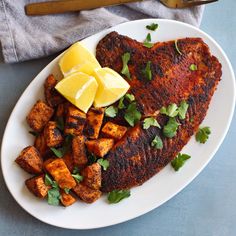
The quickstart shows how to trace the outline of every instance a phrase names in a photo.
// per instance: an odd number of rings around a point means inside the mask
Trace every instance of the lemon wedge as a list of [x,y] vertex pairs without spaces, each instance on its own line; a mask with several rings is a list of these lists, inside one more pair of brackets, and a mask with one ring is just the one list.
[[79,42],[78,42],[74,44],[69,48],[68,48],[62,56],[59,62],[59,65],[62,72],[64,76],[66,76],[74,72],[82,72],[91,75],[95,69],[101,68],[100,64],[99,64],[94,55]]
[[55,87],[57,91],[61,94],[69,101],[81,110],[85,112],[86,113],[93,103],[98,86],[98,85],[95,78],[84,73],[80,72],[75,72],[66,77],[59,82],[57,84]]
[[111,69],[106,67],[104,68],[95,69],[93,75],[97,81],[98,85],[98,89],[95,97],[94,104],[95,107],[104,107],[112,104],[117,101],[122,97],[123,97],[128,90],[130,86],[129,85],[118,73]]

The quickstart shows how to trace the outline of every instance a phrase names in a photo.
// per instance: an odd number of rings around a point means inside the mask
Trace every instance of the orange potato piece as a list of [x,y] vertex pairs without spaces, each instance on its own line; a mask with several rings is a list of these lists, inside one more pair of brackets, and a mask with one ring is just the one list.
[[30,192],[31,192],[37,197],[42,198],[46,197],[47,194],[50,187],[45,184],[44,179],[45,175],[41,175],[39,176],[35,176],[26,180],[25,183]]
[[66,188],[70,189],[76,186],[76,183],[65,163],[63,160],[63,159],[58,158],[50,162],[45,165],[45,168],[58,184],[60,188],[64,189]]
[[38,150],[42,157],[44,157],[49,150],[48,145],[47,147],[46,141],[44,137],[44,135],[45,134],[41,133],[37,136],[36,136],[34,144],[35,148]]
[[60,192],[61,195],[60,200],[62,204],[62,205],[66,207],[71,205],[76,202],[76,200],[72,195],[68,193],[69,194],[65,193],[62,189]]
[[91,189],[98,190],[101,188],[101,166],[97,163],[93,163],[92,165],[88,166],[84,169],[83,169],[81,173],[83,177],[83,184],[84,184],[91,188]]
[[34,146],[28,146],[21,151],[20,155],[16,158],[15,162],[23,169],[27,172],[33,174],[38,174],[42,173],[42,170],[43,162],[39,152]]
[[57,127],[57,126],[56,122],[52,121],[49,121],[45,127],[44,130],[44,137],[46,141],[47,146],[50,147],[56,147],[61,145],[63,141],[63,137],[60,131]]
[[78,167],[82,167],[86,165],[88,161],[86,154],[85,139],[85,137],[83,136],[75,136],[72,141],[72,157],[74,165]]
[[27,122],[32,129],[37,132],[40,132],[51,118],[54,112],[53,108],[49,107],[46,103],[40,100],[36,102],[36,103],[33,107],[29,113],[26,118]]
[[67,109],[67,112],[65,124],[65,131],[64,129],[65,134],[80,135],[82,134],[83,130],[86,120],[86,114],[74,106],[70,105]]
[[113,139],[105,138],[100,138],[102,139],[92,140],[86,141],[85,143],[87,147],[88,151],[100,157],[104,157],[110,150],[113,146],[114,145],[114,141]]
[[79,198],[83,201],[87,203],[92,203],[94,202],[101,197],[102,193],[101,191],[92,189],[87,186],[80,183],[78,183],[73,189],[73,190]]
[[64,161],[67,167],[70,171],[71,173],[73,171],[74,165],[72,155],[71,153],[66,153],[62,158]]
[[122,138],[127,131],[127,127],[118,125],[111,122],[107,122],[103,127],[102,129],[102,133],[107,137],[112,138],[116,140],[118,140]]
[[102,125],[104,114],[104,108],[91,108],[88,112],[87,114],[87,118],[84,132],[87,137],[91,139],[96,139],[98,138],[100,129]]

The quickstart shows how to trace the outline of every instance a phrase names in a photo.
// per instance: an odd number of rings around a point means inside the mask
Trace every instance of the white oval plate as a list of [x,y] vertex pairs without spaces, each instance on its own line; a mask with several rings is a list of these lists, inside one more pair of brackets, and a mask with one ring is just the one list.
[[44,201],[35,197],[28,191],[24,185],[24,181],[30,176],[16,165],[14,161],[21,150],[26,146],[33,143],[33,138],[28,132],[29,128],[26,123],[25,118],[31,107],[39,98],[43,98],[43,84],[49,73],[59,74],[59,70],[57,64],[60,56],[55,59],[40,72],[27,88],[17,103],[10,117],[7,125],[2,143],[2,149],[1,158],[3,175],[8,188],[15,199],[26,211],[38,219],[46,223],[64,228],[79,229],[86,229],[97,228],[112,225],[129,220],[148,212],[164,203],[171,198],[181,190],[195,178],[211,159],[216,152],[223,140],[229,128],[233,113],[235,102],[235,83],[233,71],[230,63],[225,54],[218,44],[209,36],[195,27],[175,21],[167,20],[148,19],[125,23],[103,31],[82,41],[88,48],[94,52],[98,41],[108,33],[114,30],[122,34],[143,42],[148,32],[145,26],[154,22],[159,24],[159,28],[155,32],[151,32],[153,41],[162,41],[171,40],[184,37],[201,37],[208,44],[213,55],[217,57],[222,64],[223,73],[222,80],[219,84],[218,88],[213,97],[206,117],[203,124],[211,127],[212,134],[206,144],[202,145],[196,142],[193,136],[190,141],[184,148],[183,152],[191,155],[192,157],[179,172],[175,172],[169,165],[159,173],[144,184],[131,190],[131,196],[118,204],[109,205],[106,201],[105,196],[93,204],[89,205],[84,203],[78,202],[67,208],[50,206]]

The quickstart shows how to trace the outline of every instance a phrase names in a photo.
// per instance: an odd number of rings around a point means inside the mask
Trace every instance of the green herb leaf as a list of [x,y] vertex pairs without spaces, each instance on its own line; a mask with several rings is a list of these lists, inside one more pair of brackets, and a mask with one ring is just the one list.
[[142,70],[142,71],[144,75],[148,80],[152,80],[152,76],[151,65],[151,61],[148,61],[144,70]]
[[167,123],[164,127],[163,129],[163,133],[165,137],[172,138],[176,135],[179,124],[174,117],[170,117]]
[[59,189],[59,187],[56,181],[53,181],[52,186],[51,184],[52,188]]
[[125,99],[129,101],[127,102],[131,102],[130,103],[134,101],[135,99],[134,95],[132,94],[127,93],[126,95],[125,93]]
[[57,116],[56,121],[57,128],[61,130],[62,131],[64,131],[64,121],[63,117],[58,117]]
[[147,29],[153,31],[155,31],[158,27],[160,25],[153,23],[151,24],[146,26]]
[[64,188],[64,192],[67,194],[69,194],[70,190],[69,188]]
[[156,135],[151,144],[151,146],[157,149],[162,149],[163,147],[163,143],[161,139],[158,135]]
[[113,190],[112,192],[108,193],[108,198],[107,198],[110,204],[113,203],[117,203],[124,199],[129,197],[131,194],[130,195],[130,190]]
[[176,170],[174,171],[177,171],[184,165],[185,161],[189,159],[190,157],[191,159],[191,156],[186,154],[183,154],[179,153],[175,159],[171,162],[172,167]]
[[153,46],[153,43],[151,43],[151,35],[152,34],[148,33],[145,40],[143,44],[145,47],[150,48]]
[[118,109],[122,109],[126,108],[125,104],[124,103],[125,96],[124,96],[119,100]]
[[191,124],[194,120],[194,117],[191,117],[190,120]]
[[49,186],[53,184],[53,181],[48,174],[45,174],[45,179],[44,180],[46,185]]
[[100,159],[97,160],[97,162],[101,167],[102,165],[103,170],[106,171],[109,166],[109,161],[105,159],[100,158]]
[[147,117],[149,118],[145,118],[143,122],[143,129],[147,129],[152,126],[154,126],[160,128],[161,128],[161,127],[155,118],[151,117]]
[[204,128],[199,128],[197,132],[195,138],[196,138],[196,142],[197,141],[204,144],[208,139],[210,134],[211,134],[210,127],[202,127]]
[[73,176],[75,180],[79,183],[83,180],[83,176],[82,176],[78,173],[76,174],[72,174],[72,178]]
[[178,40],[175,40],[175,47],[177,52],[181,55],[182,55],[182,53],[178,47]]
[[193,64],[191,64],[189,68],[191,71],[196,71],[197,69],[197,65]]
[[53,188],[48,190],[48,195],[47,200],[49,205],[51,205],[58,206],[59,204],[60,194],[59,189]]
[[126,109],[124,117],[125,119],[129,124],[129,125],[133,127],[141,118],[141,113],[137,110],[136,103],[134,102],[130,104],[129,105],[127,109]]
[[179,118],[183,120],[184,119],[185,119],[187,111],[187,110],[189,106],[186,101],[182,101],[180,104],[179,108],[178,109],[178,114]]
[[53,153],[59,158],[62,158],[63,157],[65,153],[64,152],[64,148],[57,148],[59,149],[54,148],[50,148]]
[[127,78],[131,79],[130,72],[129,73],[128,63],[130,59],[130,57],[131,57],[129,52],[127,52],[123,54],[122,57],[123,67],[121,71],[121,74],[125,75]]
[[39,133],[34,131],[29,131],[30,134],[36,137],[39,136]]
[[110,106],[106,108],[105,111],[105,115],[108,117],[114,118],[117,114],[118,112],[118,108],[113,106]]
[[170,117],[174,117],[178,115],[178,106],[174,103],[171,104],[167,106],[169,107],[163,107],[160,109],[160,113],[163,114],[164,114]]
[[79,173],[79,168],[76,166],[75,166],[72,171],[73,174],[75,174]]

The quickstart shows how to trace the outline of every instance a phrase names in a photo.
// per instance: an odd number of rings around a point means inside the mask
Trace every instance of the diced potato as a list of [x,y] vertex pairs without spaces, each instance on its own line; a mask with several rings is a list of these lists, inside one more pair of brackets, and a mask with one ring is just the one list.
[[75,136],[72,141],[72,156],[74,165],[80,168],[86,165],[88,161],[86,154],[85,139],[85,137],[81,135],[82,136]]
[[70,171],[71,173],[73,171],[74,167],[74,165],[72,155],[71,153],[66,153],[62,158],[64,161],[67,167]]
[[62,189],[60,192],[61,195],[60,200],[62,204],[62,205],[66,207],[71,205],[76,202],[76,200],[72,195],[68,193],[69,194],[65,193]]
[[41,131],[50,119],[52,117],[54,110],[45,103],[43,101],[39,100],[33,107],[30,112],[27,116],[26,119],[29,125],[34,131],[39,132]]
[[42,170],[43,162],[39,152],[34,146],[28,146],[21,151],[20,155],[16,158],[15,162],[23,169],[27,172],[33,174],[37,174],[42,173]]
[[101,166],[97,163],[95,163],[91,165],[86,167],[87,168],[83,169],[81,173],[83,177],[83,184],[84,184],[91,188],[91,189],[98,190],[101,188]]
[[37,197],[42,198],[46,197],[47,194],[50,187],[45,184],[44,179],[45,175],[41,175],[39,176],[35,176],[26,180],[25,183],[30,192],[31,192]]
[[67,112],[65,124],[65,131],[64,129],[65,134],[80,135],[82,134],[83,130],[86,120],[86,114],[74,106],[70,105],[67,110]]
[[73,189],[73,190],[78,196],[81,200],[87,203],[92,203],[94,202],[101,197],[102,193],[101,191],[92,189],[87,186],[80,183],[78,183]]
[[110,150],[113,146],[114,145],[114,141],[113,139],[105,138],[100,138],[102,139],[92,140],[86,141],[85,143],[87,147],[88,151],[100,157],[104,157]]
[[88,111],[87,115],[87,119],[84,132],[87,137],[91,139],[96,139],[98,138],[100,129],[102,125],[104,114],[104,108],[92,108]]
[[46,171],[46,165],[55,160],[56,159],[52,157],[47,159],[43,162],[43,169],[46,173],[47,169]]
[[44,130],[44,137],[46,141],[47,146],[50,147],[55,147],[60,146],[63,142],[63,137],[60,131],[57,127],[57,126],[56,122],[52,121],[49,121],[45,127]]
[[102,133],[107,137],[112,138],[116,140],[118,140],[122,138],[127,131],[127,127],[118,125],[111,122],[107,122],[102,129]]
[[66,100],[56,91],[55,86],[57,83],[57,81],[53,75],[51,75],[53,74],[49,75],[45,81],[44,86],[44,92],[47,103],[52,107],[55,107],[60,104],[64,102]]
[[44,158],[44,157],[49,150],[48,145],[47,147],[46,141],[44,137],[44,135],[45,134],[41,133],[37,136],[36,136],[34,144],[35,147],[39,152],[43,158]]
[[48,163],[45,166],[46,169],[49,173],[54,179],[58,184],[60,188],[64,189],[66,188],[70,189],[74,187],[75,187],[76,183],[65,163],[63,160],[63,159],[58,158]]

